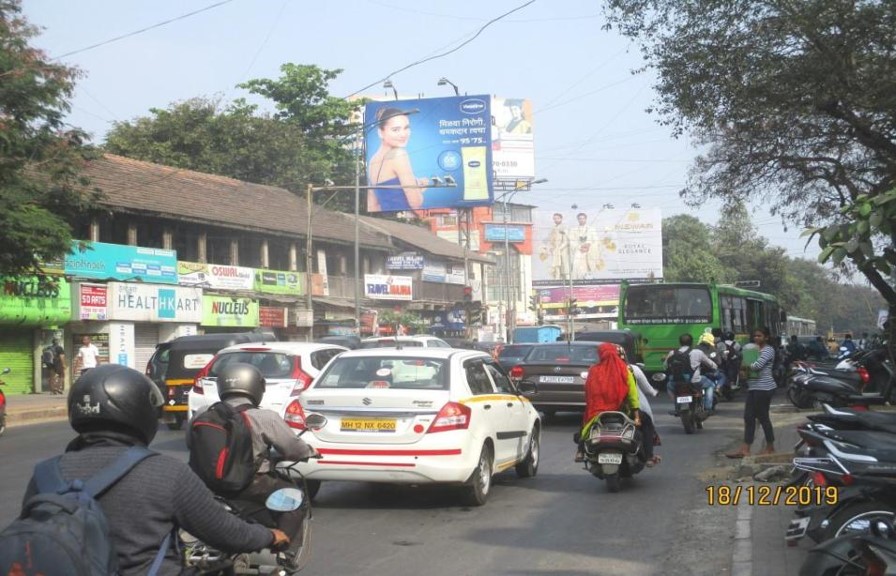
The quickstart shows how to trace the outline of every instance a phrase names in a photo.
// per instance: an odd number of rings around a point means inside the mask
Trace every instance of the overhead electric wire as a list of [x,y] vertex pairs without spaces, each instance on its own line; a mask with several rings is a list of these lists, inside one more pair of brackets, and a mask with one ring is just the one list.
[[223,0],[214,4],[205,7],[153,25],[125,34],[88,46],[68,52],[53,58],[54,61],[100,47],[126,38],[131,37],[156,28],[169,24],[224,5],[234,0]]

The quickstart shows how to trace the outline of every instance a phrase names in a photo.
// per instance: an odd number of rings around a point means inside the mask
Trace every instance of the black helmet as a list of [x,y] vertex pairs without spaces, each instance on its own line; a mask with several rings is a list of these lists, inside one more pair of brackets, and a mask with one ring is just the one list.
[[68,412],[71,427],[79,433],[95,431],[123,431],[136,436],[149,444],[156,434],[161,407],[164,401],[157,385],[139,371],[118,364],[103,364],[84,373],[72,386],[68,399]]
[[235,395],[240,395],[250,398],[255,405],[259,405],[265,392],[265,379],[259,369],[252,364],[236,362],[228,365],[219,372],[217,378],[217,387],[219,396],[222,400]]

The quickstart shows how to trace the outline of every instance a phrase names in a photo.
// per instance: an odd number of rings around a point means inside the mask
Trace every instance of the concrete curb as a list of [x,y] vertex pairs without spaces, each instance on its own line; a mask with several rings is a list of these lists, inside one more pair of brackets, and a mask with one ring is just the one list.
[[26,410],[21,410],[13,412],[7,412],[7,426],[12,427],[51,421],[62,421],[67,419],[67,405],[49,408],[38,408]]

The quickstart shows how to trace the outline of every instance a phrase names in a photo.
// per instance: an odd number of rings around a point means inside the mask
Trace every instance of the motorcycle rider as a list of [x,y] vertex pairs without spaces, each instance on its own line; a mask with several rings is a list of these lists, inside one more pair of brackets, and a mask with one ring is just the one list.
[[[709,370],[717,370],[718,366],[699,348],[693,348],[693,337],[688,333],[679,335],[679,345],[678,352],[687,353],[689,358],[691,371],[691,384],[698,385],[703,389],[704,408],[708,416],[712,414],[714,382],[701,373],[703,366]],[[674,386],[667,385],[667,391],[674,404],[675,400]],[[668,362],[676,351],[670,351],[663,362],[668,370]],[[669,413],[675,416],[679,415],[676,409]]]
[[[254,460],[258,465],[253,481],[244,489],[236,494],[221,494],[239,507],[240,503],[254,504],[257,512],[246,514],[251,517],[256,516],[261,520],[267,515],[273,516],[278,528],[286,534],[292,536],[300,534],[305,514],[304,507],[294,511],[277,513],[267,510],[264,505],[269,495],[278,489],[295,488],[294,484],[271,474],[274,463],[270,461],[269,446],[275,448],[282,459],[297,460],[320,456],[315,449],[297,437],[280,415],[271,410],[258,408],[266,389],[265,380],[260,370],[252,364],[235,362],[222,369],[217,375],[217,388],[220,399],[235,408],[248,403],[254,406],[244,412],[251,425]],[[295,538],[287,552],[295,562],[300,559],[293,554],[302,543],[300,538]]]
[[598,348],[599,362],[590,367],[585,384],[586,409],[583,415],[583,425],[581,431],[574,438],[578,446],[574,461],[579,462],[584,461],[584,450],[581,439],[586,438],[596,418],[603,411],[619,411],[625,413],[634,420],[636,426],[641,427],[642,423],[637,385],[631,370],[619,354],[618,347],[610,343],[602,343]]
[[717,341],[713,334],[709,332],[705,332],[699,337],[698,346],[708,358],[717,364],[717,370],[707,370],[705,376],[711,380],[714,384],[714,391],[723,387],[727,381],[726,374],[723,369],[724,355],[724,350],[719,352],[719,345],[725,346],[721,341]]
[[[652,410],[647,397],[655,397],[660,393],[649,382],[645,374],[638,364],[629,363],[628,366],[634,377],[638,389],[639,403],[639,413],[641,421],[642,443],[647,467],[651,467],[661,462],[662,458],[654,453],[654,446],[659,444],[659,436],[654,426]],[[625,351],[621,346],[617,346],[620,358],[627,362]]]
[[[290,541],[282,531],[243,521],[223,508],[204,484],[184,462],[166,455],[156,454],[139,462],[133,470],[97,497],[108,523],[110,537],[118,554],[119,572],[122,576],[146,574],[166,536],[176,529],[183,529],[218,549],[233,553],[254,551],[269,547],[283,547]],[[67,445],[60,462],[62,474],[66,480],[89,478],[119,457],[129,446],[148,446],[156,434],[163,398],[157,386],[140,372],[122,365],[104,364],[85,373],[72,385],[67,403],[70,425],[79,435]],[[158,574],[172,576],[181,573],[182,565],[176,546],[171,545]],[[28,486],[23,502],[27,501],[37,490],[33,478]]]

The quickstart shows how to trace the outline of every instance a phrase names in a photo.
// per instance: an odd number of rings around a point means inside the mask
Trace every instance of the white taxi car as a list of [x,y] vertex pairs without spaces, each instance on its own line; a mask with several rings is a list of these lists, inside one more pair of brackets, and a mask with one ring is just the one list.
[[506,374],[488,354],[473,350],[416,347],[367,349],[345,352],[333,359],[307,390],[287,407],[285,419],[293,428],[303,428],[306,415],[317,412],[329,420],[324,428],[307,432],[301,437],[319,451],[323,458],[298,465],[309,482],[338,480],[414,484],[443,483],[461,486],[466,504],[481,505],[487,501],[494,474],[514,467],[519,477],[535,476],[539,462],[541,420],[527,398],[523,397]]
[[342,346],[327,343],[295,342],[278,342],[252,343],[239,344],[222,349],[214,357],[197,375],[188,396],[189,418],[202,411],[219,400],[217,389],[217,375],[223,367],[235,362],[249,363],[259,368],[266,381],[266,390],[260,406],[283,414],[286,406],[306,388],[332,358],[349,349]]

